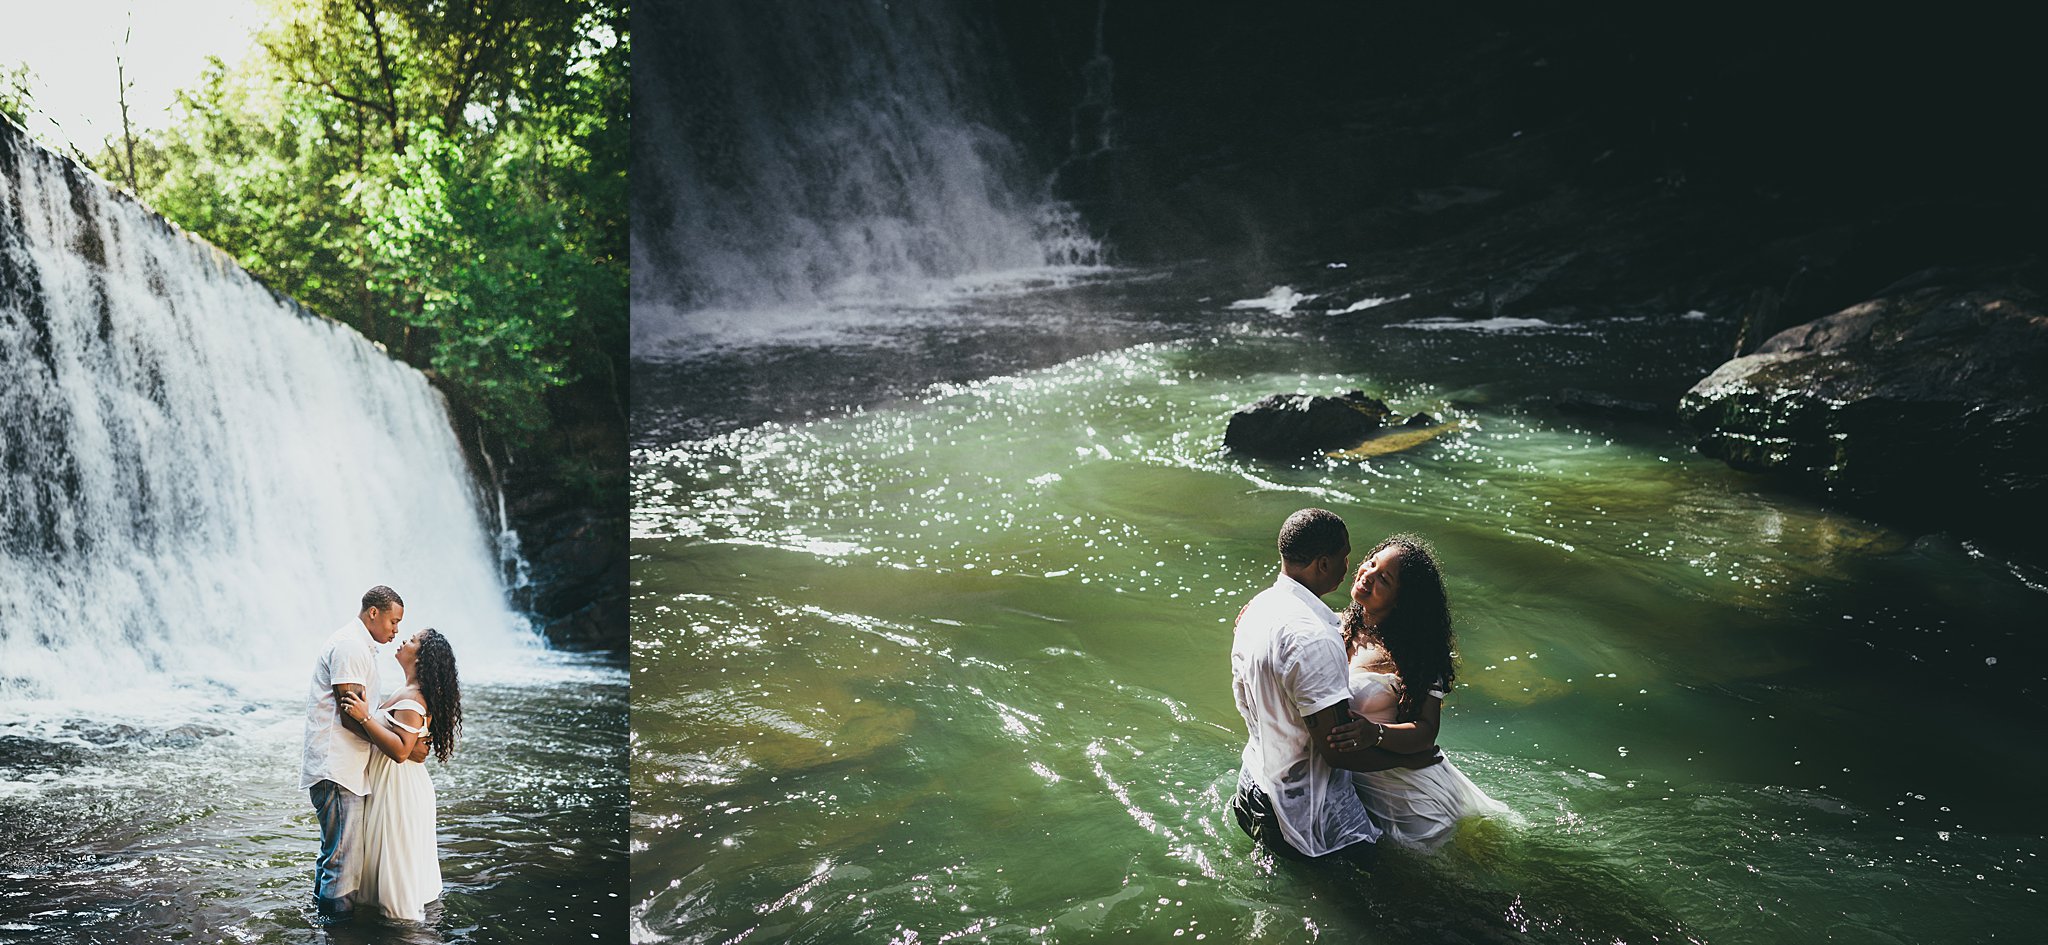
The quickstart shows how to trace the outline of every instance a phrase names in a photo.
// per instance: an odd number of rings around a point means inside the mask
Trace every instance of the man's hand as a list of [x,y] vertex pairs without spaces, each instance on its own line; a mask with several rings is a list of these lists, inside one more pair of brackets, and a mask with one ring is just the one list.
[[415,741],[408,758],[409,762],[424,763],[431,752],[429,741],[426,737],[418,737]]

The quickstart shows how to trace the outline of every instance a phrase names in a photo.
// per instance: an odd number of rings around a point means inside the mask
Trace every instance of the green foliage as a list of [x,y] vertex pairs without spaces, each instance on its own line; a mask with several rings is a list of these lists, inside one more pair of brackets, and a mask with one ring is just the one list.
[[603,267],[579,255],[566,243],[560,210],[547,201],[545,188],[535,186],[531,141],[518,140],[496,154],[480,156],[429,132],[416,137],[400,160],[398,181],[368,194],[369,245],[378,266],[378,288],[417,294],[418,306],[403,313],[410,325],[435,334],[430,367],[445,381],[468,393],[477,412],[501,428],[532,432],[548,421],[533,393],[574,380],[569,359],[581,285],[605,278]]
[[11,67],[0,67],[0,114],[18,125],[26,125],[30,114],[35,110],[32,91],[34,74],[25,63]]
[[137,140],[136,162],[144,200],[182,226],[213,241],[275,287],[352,326],[432,375],[504,442],[527,445],[550,425],[550,393],[579,382],[622,407],[626,325],[627,50],[624,5],[616,0],[489,0],[453,5],[435,0],[277,0],[257,54],[232,69],[215,61],[198,86],[180,94],[169,129]]

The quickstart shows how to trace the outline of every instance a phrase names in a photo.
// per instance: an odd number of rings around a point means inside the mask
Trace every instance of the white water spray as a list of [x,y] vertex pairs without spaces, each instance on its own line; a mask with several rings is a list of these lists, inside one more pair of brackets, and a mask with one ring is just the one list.
[[680,36],[680,48],[649,50],[635,68],[635,190],[652,196],[636,209],[632,246],[636,353],[677,335],[722,334],[721,325],[756,319],[802,323],[838,304],[925,297],[960,280],[994,274],[1041,280],[1049,271],[1100,266],[1101,246],[999,127],[999,72],[966,13],[938,0],[902,0],[896,3],[693,4],[647,16],[681,18],[661,34]]

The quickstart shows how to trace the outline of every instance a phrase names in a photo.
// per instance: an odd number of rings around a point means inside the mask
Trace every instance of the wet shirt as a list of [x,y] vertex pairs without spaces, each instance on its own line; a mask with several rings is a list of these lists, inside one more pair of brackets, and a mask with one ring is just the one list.
[[369,742],[343,725],[333,687],[342,684],[361,684],[370,700],[378,697],[375,642],[359,618],[352,618],[327,641],[313,670],[306,723],[300,789],[308,788],[326,779],[357,795],[368,795],[367,770],[373,748]]
[[1348,771],[1330,766],[1312,751],[1306,717],[1351,698],[1349,669],[1338,616],[1304,586],[1283,574],[1247,606],[1238,622],[1231,651],[1234,698],[1248,730],[1240,778],[1257,784],[1270,798],[1284,836],[1293,847],[1309,856],[1320,856],[1358,842],[1375,840],[1379,834],[1360,802]]

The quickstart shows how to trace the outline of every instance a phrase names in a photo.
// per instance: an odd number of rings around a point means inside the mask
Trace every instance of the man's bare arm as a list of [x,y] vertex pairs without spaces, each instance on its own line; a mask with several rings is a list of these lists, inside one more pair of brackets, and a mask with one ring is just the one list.
[[[356,713],[363,714],[362,726],[370,743],[395,761],[409,760],[426,740],[407,730],[391,728],[371,717],[369,704],[360,695],[351,694],[342,699],[342,711],[352,717]],[[410,709],[396,709],[391,716],[407,725],[419,726],[425,722],[424,717]]]
[[1346,704],[1338,703],[1321,710],[1303,719],[1310,731],[1311,750],[1334,767],[1354,771],[1376,771],[1397,768],[1420,768],[1439,763],[1443,756],[1432,746],[1425,752],[1403,754],[1372,747],[1343,751],[1330,747],[1328,735],[1337,726],[1348,719]]
[[366,699],[365,687],[361,684],[351,683],[343,683],[332,686],[336,699],[336,710],[343,726],[359,737],[369,740],[370,736],[364,730],[362,724],[348,714],[343,707],[346,701],[343,696],[350,693],[361,699]]

